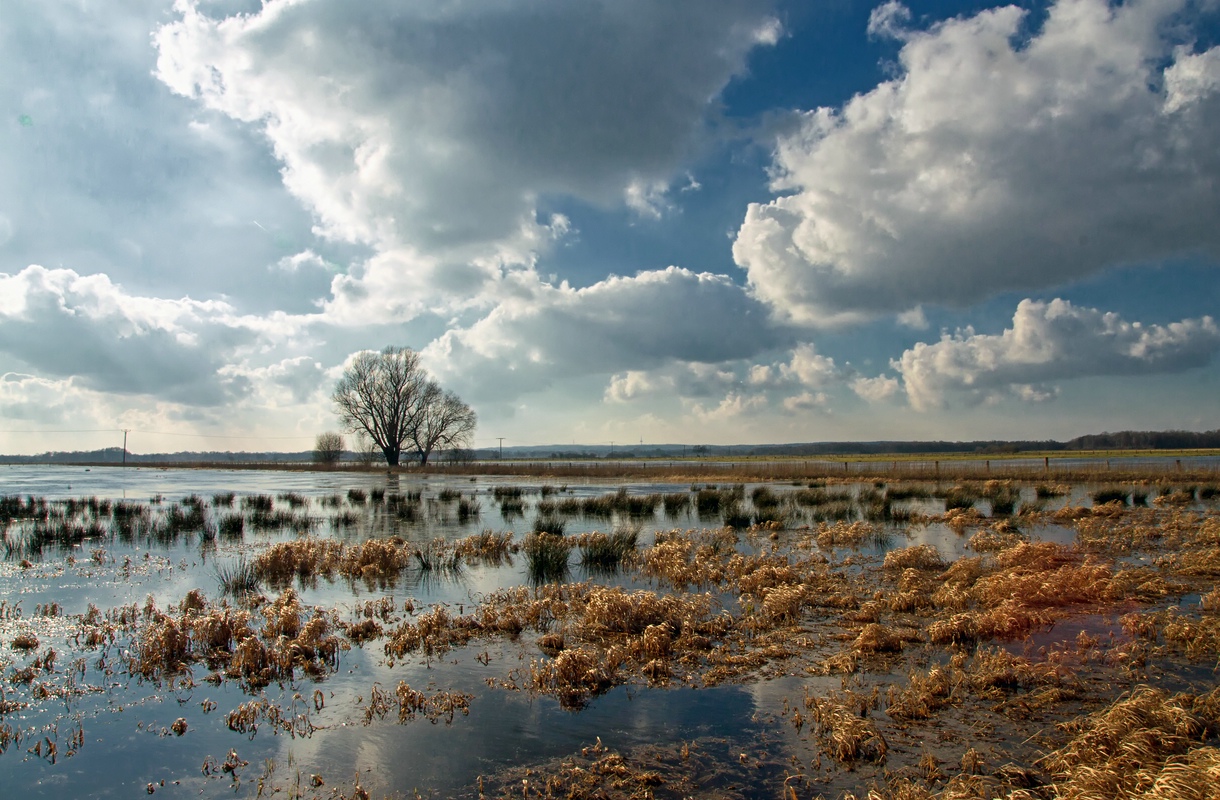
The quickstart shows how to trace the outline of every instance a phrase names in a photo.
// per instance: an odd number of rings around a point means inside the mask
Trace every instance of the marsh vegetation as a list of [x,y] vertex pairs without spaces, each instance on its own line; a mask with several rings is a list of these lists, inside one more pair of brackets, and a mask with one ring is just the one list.
[[[1220,768],[1220,511],[1215,482],[1149,480],[1078,483],[996,479],[596,485],[469,480],[164,494],[155,501],[79,496],[0,496],[0,779],[30,797],[113,792],[312,797],[424,796],[997,798],[1212,797]],[[528,745],[505,739],[504,730],[520,730]]]

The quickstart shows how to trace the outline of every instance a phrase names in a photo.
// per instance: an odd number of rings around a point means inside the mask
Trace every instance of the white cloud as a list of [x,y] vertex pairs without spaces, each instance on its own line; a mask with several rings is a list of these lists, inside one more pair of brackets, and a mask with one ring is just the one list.
[[782,404],[785,410],[790,413],[821,409],[825,409],[829,401],[827,394],[823,392],[812,393],[808,391],[804,391],[799,394],[784,398]]
[[[780,31],[765,0],[684,0],[668,3],[579,3],[545,0],[524,5],[498,0],[480,3],[314,0],[269,0],[255,13],[216,17],[192,0],[177,0],[178,19],[157,30],[158,76],[172,89],[233,118],[262,128],[280,160],[285,186],[315,214],[321,235],[371,245],[381,256],[359,273],[335,282],[335,319],[390,319],[497,291],[504,269],[529,269],[537,252],[560,231],[557,219],[537,217],[540,199],[568,195],[599,206],[626,204],[645,215],[659,215],[667,187],[708,135],[707,121],[715,96],[743,69],[750,50],[777,42]],[[389,308],[378,301],[389,294],[413,298]]]
[[674,380],[669,376],[651,374],[645,371],[630,370],[613,376],[606,388],[604,398],[607,402],[618,403],[626,403],[638,398],[664,391],[672,391],[675,387]]
[[907,35],[906,27],[911,20],[911,13],[907,7],[897,0],[888,0],[871,11],[866,29],[870,37],[904,39]]
[[189,404],[209,405],[232,401],[249,393],[247,380],[226,370],[236,352],[254,345],[277,326],[276,319],[242,319],[223,301],[170,300],[129,294],[104,275],[80,275],[71,270],[31,266],[14,275],[0,273],[0,350],[45,376],[74,377],[85,387],[123,394],[148,394]]
[[786,196],[749,208],[734,245],[734,258],[745,269],[754,292],[785,318],[813,326],[849,323],[929,303],[964,306],[1001,291],[1057,286],[1114,265],[1144,262],[1192,251],[1220,254],[1215,188],[1220,172],[1220,48],[1194,53],[1171,38],[1190,36],[1194,12],[1181,0],[1135,0],[1111,7],[1105,0],[1058,0],[1040,29],[1027,36],[1025,11],[1012,5],[938,23],[925,31],[899,29],[901,7],[889,2],[875,12],[871,30],[902,35],[899,75],[837,109],[821,108],[804,114],[798,131],[779,137],[774,158],[773,188]]
[[1086,376],[1174,373],[1206,365],[1220,348],[1220,329],[1210,316],[1154,326],[1124,320],[1114,313],[1078,307],[1059,299],[1046,303],[1026,299],[1018,305],[1011,327],[996,335],[976,333],[968,328],[952,335],[946,334],[934,344],[918,343],[891,364],[902,376],[911,406],[923,410],[944,406],[955,396],[970,402],[991,402],[1008,395],[1033,402],[1051,399],[1058,390],[1048,382]]
[[[611,277],[583,289],[508,280],[506,296],[493,311],[468,327],[451,330],[421,351],[426,363],[447,385],[455,385],[464,396],[509,401],[525,393],[544,390],[558,380],[582,376],[609,375],[627,370],[642,371],[683,362],[710,365],[744,358],[782,343],[789,335],[771,324],[764,309],[729,278],[672,267],[665,270],[642,272],[633,277]],[[636,393],[642,390],[641,378],[625,378],[608,393],[621,399],[633,380]],[[693,378],[706,377],[706,368],[689,373]]]
[[[71,423],[73,428],[93,428],[100,424],[94,413],[97,405],[86,401],[70,380],[60,381],[23,373],[8,372],[0,376],[0,417],[8,422],[10,427],[26,427],[36,429],[54,425],[61,426]],[[109,419],[104,421],[108,427],[113,426],[113,420]]]
[[733,420],[759,412],[767,406],[767,398],[761,394],[749,395],[733,392],[728,395],[717,405],[710,408],[701,403],[694,403],[691,407],[690,412],[693,417],[704,424],[718,424]]
[[871,403],[881,402],[895,396],[898,392],[900,387],[899,382],[896,378],[885,376],[868,377],[860,376],[850,381],[850,386],[853,392],[863,399]]
[[788,361],[769,364],[754,364],[747,371],[748,382],[754,386],[774,389],[800,387],[820,388],[841,381],[843,373],[832,358],[819,354],[814,346],[808,343],[802,343],[795,346]]
[[275,269],[290,273],[294,273],[304,269],[330,270],[331,266],[319,255],[311,249],[305,250],[282,258],[274,264]]
[[321,364],[307,355],[282,360],[260,371],[271,384],[286,389],[292,403],[301,404],[317,401],[319,405],[326,405],[322,397],[327,397],[336,379],[328,375]]
[[902,326],[916,330],[923,330],[929,327],[929,324],[922,306],[917,306],[912,309],[901,313],[897,315],[896,320]]

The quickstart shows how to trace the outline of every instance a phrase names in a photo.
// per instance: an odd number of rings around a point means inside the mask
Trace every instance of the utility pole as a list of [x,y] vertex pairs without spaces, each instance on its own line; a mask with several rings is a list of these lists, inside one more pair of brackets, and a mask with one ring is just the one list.
[[502,460],[503,456],[503,442],[505,437],[497,437],[499,442],[499,459]]
[[130,429],[123,429],[123,435],[124,433],[123,442],[122,463],[125,467],[126,460],[127,450],[127,435]]

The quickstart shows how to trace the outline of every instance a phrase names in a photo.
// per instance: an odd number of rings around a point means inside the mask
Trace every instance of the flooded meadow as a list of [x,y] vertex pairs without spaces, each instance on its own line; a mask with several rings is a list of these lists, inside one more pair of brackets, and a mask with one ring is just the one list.
[[0,781],[15,796],[315,797],[895,798],[1214,797],[1220,782],[1220,482],[1169,474],[1123,481],[810,479],[763,482],[627,481],[336,472],[0,467]]

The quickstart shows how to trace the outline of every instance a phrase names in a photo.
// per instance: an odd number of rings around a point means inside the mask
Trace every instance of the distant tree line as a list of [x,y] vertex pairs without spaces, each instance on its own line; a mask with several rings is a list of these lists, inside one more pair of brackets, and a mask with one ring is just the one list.
[[1195,432],[1178,430],[1162,431],[1125,431],[1081,436],[1067,442],[1064,449],[1074,450],[1125,449],[1189,449],[1220,448],[1220,429],[1204,432]]
[[[1220,449],[1219,429],[1205,432],[1177,431],[1126,431],[1080,436],[1065,442],[1051,440],[946,442],[940,441],[829,442],[776,445],[695,446],[667,445],[635,447],[629,457],[625,450],[588,446],[580,450],[559,451],[544,446],[503,448],[505,457],[525,457],[573,460],[596,458],[654,457],[673,458],[685,455],[706,457],[863,455],[937,453],[1013,454],[1032,451],[1206,449]],[[127,464],[164,463],[191,463],[306,462],[320,459],[317,449],[303,452],[262,452],[186,451],[173,453],[127,454]],[[59,463],[120,463],[123,449],[113,447],[95,450],[46,452],[38,455],[0,455],[0,464]],[[457,446],[446,451],[450,460],[493,459],[499,455],[497,447],[470,451]],[[344,449],[337,459],[347,460],[360,454]],[[328,458],[334,449],[325,448]]]

